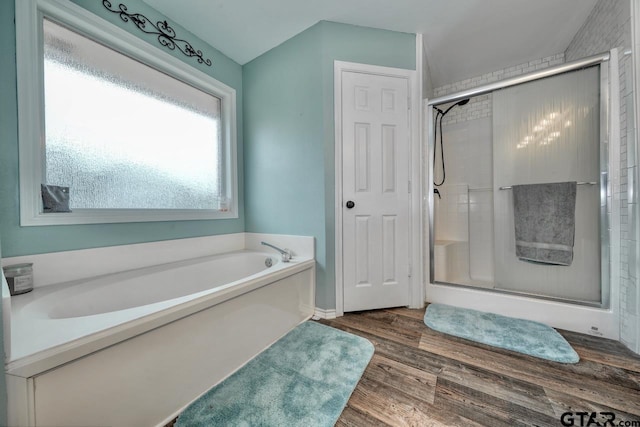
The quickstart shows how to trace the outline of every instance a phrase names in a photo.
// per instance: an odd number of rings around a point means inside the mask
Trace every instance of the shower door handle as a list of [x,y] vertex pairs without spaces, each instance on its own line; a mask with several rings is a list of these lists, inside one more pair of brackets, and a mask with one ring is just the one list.
[[346,204],[347,209],[353,209],[351,208],[355,207],[355,203],[352,201],[347,201]]

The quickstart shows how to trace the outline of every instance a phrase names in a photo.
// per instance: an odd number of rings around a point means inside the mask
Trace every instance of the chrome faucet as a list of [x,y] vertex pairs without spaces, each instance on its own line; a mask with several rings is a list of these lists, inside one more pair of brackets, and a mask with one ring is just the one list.
[[263,241],[262,240],[261,244],[272,248],[276,250],[281,253],[283,262],[288,262],[292,259],[292,254],[291,250],[284,248],[286,249],[281,249],[275,246],[270,244]]

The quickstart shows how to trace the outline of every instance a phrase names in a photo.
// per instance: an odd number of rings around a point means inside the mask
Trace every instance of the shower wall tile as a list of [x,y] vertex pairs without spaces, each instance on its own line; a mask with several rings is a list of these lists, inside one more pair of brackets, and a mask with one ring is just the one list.
[[468,209],[469,211],[468,188],[467,184],[451,184],[438,187],[441,198],[435,197],[435,222],[434,226],[435,234],[435,240],[468,241],[469,232]]
[[[627,131],[625,136],[625,142],[627,157],[627,165],[630,167],[637,165],[637,145],[634,143],[635,139],[634,133],[635,127],[633,100],[634,102],[632,87],[630,84],[625,97],[625,104],[626,106],[625,111],[629,112],[629,114],[625,115],[625,124]],[[627,59],[626,64],[626,68],[631,68],[631,61]],[[632,72],[629,70],[627,74],[629,78],[633,78]]]
[[635,236],[637,236],[638,228],[638,206],[636,202],[628,204],[628,215],[630,219],[630,223],[629,234],[631,239],[635,241]]
[[469,233],[470,237],[469,248],[470,255],[469,264],[469,274],[471,279],[487,282],[493,282],[494,278],[493,223],[493,197],[491,188],[486,190],[470,190],[469,195]]
[[638,306],[632,303],[638,298],[637,291],[637,279],[628,279],[627,300],[627,311],[630,316],[637,316],[638,312]]
[[[627,278],[633,279],[636,274],[637,269],[638,265],[637,260],[637,249],[635,244],[631,244],[636,242],[631,242],[627,249]],[[629,306],[634,304],[634,301],[626,301],[627,311]],[[628,295],[630,294],[628,291]]]
[[620,89],[620,164],[621,170],[620,185],[612,189],[620,196],[621,216],[621,258],[620,265],[611,268],[619,268],[620,274],[619,304],[621,341],[634,351],[640,352],[639,319],[637,315],[639,303],[637,290],[638,248],[638,227],[636,167],[637,161],[636,137],[634,131],[633,91],[631,61],[631,57],[621,54],[631,47],[630,14],[630,4],[626,1],[599,0],[581,29],[577,33],[565,52],[566,61],[570,61],[616,48],[620,49],[619,67]]
[[[434,89],[434,97],[439,97],[452,93],[480,86],[542,69],[561,64],[564,62],[564,53],[558,54],[537,59],[510,67],[442,86]],[[481,118],[491,117],[492,113],[492,105],[491,94],[473,97],[465,106],[457,107],[449,112],[443,120],[443,126],[449,124],[458,123]]]
[[[492,124],[490,118],[482,118],[443,126],[446,173],[446,184],[440,188],[442,199],[436,199],[435,237],[439,240],[455,240],[469,242],[464,275],[473,279],[489,282],[493,281],[493,249],[492,154],[491,150],[492,136]],[[440,165],[436,165],[436,182],[442,177]],[[463,220],[462,214],[467,215]]]
[[[632,166],[628,168],[627,199],[626,201],[631,204],[637,203],[637,175],[636,166]],[[630,145],[635,145],[634,143]]]
[[640,303],[640,296],[638,292],[638,269],[640,265],[638,258],[640,247],[638,243],[638,232],[637,161],[637,152],[636,141],[634,133],[635,127],[632,84],[630,79],[632,78],[631,61],[626,59],[624,69],[625,83],[624,88],[621,84],[621,92],[625,94],[622,100],[624,114],[621,118],[621,126],[626,126],[626,130],[621,139],[626,148],[624,155],[621,155],[621,166],[627,165],[627,169],[623,169],[627,182],[627,190],[626,195],[628,231],[622,233],[621,239],[628,244],[626,257],[627,263],[627,275],[622,286],[624,290],[624,295],[621,299],[621,317],[624,321],[621,325],[621,338],[627,346],[638,351],[640,350],[640,318],[638,314]]
[[[578,31],[569,45],[565,52],[566,60],[571,61],[602,52],[620,46],[630,47],[630,15],[629,2],[623,1],[599,0],[592,11],[582,28]],[[628,41],[628,44],[620,44],[621,41]]]
[[628,315],[621,323],[622,328],[621,333],[621,342],[630,348],[633,348],[637,336],[638,320],[639,320],[638,316]]

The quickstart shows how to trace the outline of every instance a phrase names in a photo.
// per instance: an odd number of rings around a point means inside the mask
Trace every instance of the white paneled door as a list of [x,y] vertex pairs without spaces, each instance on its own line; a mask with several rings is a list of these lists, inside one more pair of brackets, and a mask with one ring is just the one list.
[[342,73],[341,101],[342,105],[342,194],[343,224],[342,243],[343,291],[344,311],[353,311],[409,305],[409,291],[410,261],[409,253],[410,149],[409,81],[405,78],[346,71]]

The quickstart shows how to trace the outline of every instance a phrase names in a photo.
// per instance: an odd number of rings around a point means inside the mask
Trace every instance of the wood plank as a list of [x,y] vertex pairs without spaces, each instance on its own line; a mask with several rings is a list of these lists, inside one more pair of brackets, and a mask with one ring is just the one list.
[[400,330],[402,330],[413,333],[417,335],[421,335],[427,327],[422,319],[418,319],[414,317],[403,316],[384,310],[373,311],[363,312],[361,316],[368,320],[372,320],[374,319],[390,327]]
[[390,427],[390,425],[358,410],[348,405],[347,406],[334,426],[339,427],[360,427],[364,426],[379,427]]
[[[626,413],[603,405],[577,398],[571,395],[551,389],[546,389],[545,392],[553,408],[558,420],[559,420],[563,413],[568,412],[595,412],[599,413],[604,412],[614,412],[616,421],[615,426],[620,422],[633,421],[640,422],[640,416]],[[608,419],[601,415],[596,419],[603,424]],[[629,423],[628,425],[633,425]]]
[[437,354],[474,366],[480,367],[498,373],[503,373],[514,378],[533,383],[553,390],[562,391],[577,397],[595,402],[626,412],[634,414],[640,414],[640,389],[626,388],[619,385],[571,374],[569,370],[557,364],[540,360],[524,361],[520,358],[483,348],[470,344],[463,343],[431,334],[424,333],[418,348]]
[[416,399],[429,403],[433,403],[434,399],[437,379],[435,375],[426,372],[381,356],[374,354],[372,359],[363,376],[371,379],[389,386],[405,393]]
[[531,421],[535,419],[535,424],[539,426],[557,426],[558,422],[556,417],[540,413],[506,400],[496,398],[480,391],[439,377],[436,393],[436,404],[453,411],[462,416],[484,425],[498,427],[527,426],[531,425]]
[[414,331],[399,330],[392,325],[381,322],[375,319],[370,319],[363,316],[348,315],[337,319],[332,319],[331,325],[344,325],[356,330],[369,333],[378,336],[386,338],[411,347],[417,347],[420,340],[420,334]]
[[542,387],[504,375],[461,363],[457,361],[415,348],[407,347],[390,340],[366,333],[341,325],[333,325],[347,332],[359,334],[374,343],[376,354],[405,365],[418,369],[463,385],[468,385],[496,398],[508,400],[535,411],[552,416],[554,412],[546,398]]
[[354,391],[349,401],[349,406],[355,408],[371,417],[390,425],[395,426],[402,426],[439,425],[437,424],[432,424],[429,415],[418,408],[413,402],[409,403],[400,397],[403,394],[387,389],[381,384],[363,377],[358,386]]
[[627,348],[620,342],[613,340],[600,337],[559,329],[556,330],[572,345],[576,345],[584,347],[607,354],[614,354],[634,360],[639,361],[640,357]]
[[384,384],[363,377],[350,400],[349,405],[385,423],[395,426],[435,427],[454,426],[481,426],[474,422],[449,411],[444,411],[434,406],[412,399],[405,394]]
[[601,364],[615,367],[634,372],[640,374],[640,358],[634,358],[629,355],[623,355],[616,353],[607,353],[596,349],[588,348],[578,344],[572,344],[572,346],[579,355],[582,360],[587,360]]
[[402,316],[408,317],[422,321],[425,313],[425,309],[411,309],[404,307],[399,308],[387,309],[385,311]]
[[516,405],[524,407],[532,411],[549,416],[554,414],[553,409],[549,403],[542,387],[504,375],[469,366],[465,366],[455,369],[446,366],[438,376],[439,379],[444,379],[456,384],[470,387],[495,399],[508,401]]

